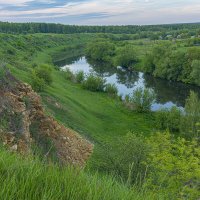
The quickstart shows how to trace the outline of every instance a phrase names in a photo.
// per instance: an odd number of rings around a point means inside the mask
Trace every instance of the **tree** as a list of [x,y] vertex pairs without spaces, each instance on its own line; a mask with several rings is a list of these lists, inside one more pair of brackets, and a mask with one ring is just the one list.
[[89,44],[86,49],[86,57],[94,61],[101,62],[111,62],[112,56],[114,56],[115,52],[115,46],[113,44],[106,40],[96,40]]
[[136,53],[133,47],[129,45],[128,45],[124,47],[123,47],[118,50],[117,55],[115,59],[116,59],[115,61],[117,66],[125,67],[129,67],[134,64],[138,61],[136,54]]
[[192,79],[194,82],[195,83],[199,86],[200,86],[200,60],[193,60],[192,65],[192,70],[191,75]]
[[138,112],[149,112],[151,109],[151,107],[154,102],[156,97],[155,92],[151,89],[146,89],[148,88],[142,89],[144,88],[140,88],[136,89],[133,93],[132,98],[131,96],[130,101]]
[[199,135],[198,125],[200,121],[200,101],[197,94],[191,90],[189,98],[186,101],[185,110],[181,125],[182,132],[186,134],[185,135],[191,138],[192,137],[198,137]]

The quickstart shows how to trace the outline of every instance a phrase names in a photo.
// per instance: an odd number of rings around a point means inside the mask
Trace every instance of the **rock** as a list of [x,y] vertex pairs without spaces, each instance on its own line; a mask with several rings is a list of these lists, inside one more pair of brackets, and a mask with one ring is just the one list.
[[11,147],[10,148],[11,151],[17,151],[18,147],[18,145],[16,144]]
[[[3,112],[7,109],[8,113],[14,116],[17,114],[22,115],[20,120],[18,127],[20,124],[20,129],[16,131],[11,131],[5,134],[8,136],[4,141],[4,145],[10,147],[10,150],[13,151],[22,153],[31,152],[30,144],[34,143],[35,139],[43,141],[50,141],[54,147],[57,155],[61,163],[66,164],[73,164],[81,166],[84,166],[86,162],[89,158],[92,153],[93,149],[93,145],[86,140],[80,137],[78,133],[67,128],[61,124],[51,117],[47,116],[42,106],[41,99],[39,95],[33,91],[31,87],[27,84],[23,84],[18,81],[15,86],[12,90],[0,91],[1,96],[0,107],[0,111]],[[36,133],[32,134],[30,130],[31,125],[35,126]],[[62,107],[59,103],[52,101],[53,105],[57,107]],[[23,99],[28,99],[30,104],[27,109],[27,106]],[[9,122],[11,126],[13,122]],[[16,144],[12,145],[14,141]]]

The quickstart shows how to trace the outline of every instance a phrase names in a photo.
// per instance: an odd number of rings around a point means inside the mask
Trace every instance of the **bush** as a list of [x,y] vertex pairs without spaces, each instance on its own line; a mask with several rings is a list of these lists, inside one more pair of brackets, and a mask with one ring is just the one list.
[[40,79],[43,79],[46,84],[49,85],[51,84],[53,80],[52,75],[52,69],[49,65],[43,64],[44,65],[40,65],[40,66],[35,68],[34,72],[36,76]]
[[167,197],[163,199],[199,199],[199,185],[200,175],[199,171],[200,153],[200,149],[197,140],[187,141],[183,138],[177,138],[172,135],[168,133],[157,133],[148,138],[147,142],[151,147],[148,157],[147,165],[148,169],[146,181],[146,187],[153,191],[159,191]]
[[85,75],[83,71],[80,71],[75,74],[75,78],[77,83],[82,83],[84,81],[85,77]]
[[[146,168],[145,162],[147,161],[147,156],[149,152],[149,145],[146,144],[144,136],[140,135],[137,135],[131,132],[126,135],[122,137],[118,138],[115,144],[108,144],[103,146],[103,148],[105,160],[101,167],[102,169],[107,171],[111,174],[113,174],[121,179],[129,185],[137,185],[141,184],[144,180],[145,176]],[[115,149],[115,151],[112,150]]]
[[46,89],[46,84],[44,80],[45,79],[39,78],[36,74],[34,70],[32,73],[32,78],[31,83],[32,87],[36,92],[40,92],[44,91],[45,87]]
[[105,88],[105,92],[114,97],[116,97],[118,94],[118,90],[115,84],[106,84]]
[[156,97],[155,92],[151,89],[147,89],[140,88],[136,89],[133,93],[132,97],[130,99],[130,103],[132,103],[133,104],[136,111],[141,112],[149,112],[151,109],[151,107],[154,102]]
[[165,130],[167,129],[172,132],[179,132],[180,130],[180,126],[182,114],[180,110],[176,107],[175,106],[170,109],[171,110],[163,109],[161,110],[156,112],[156,126],[161,130]]
[[103,92],[105,87],[105,80],[103,78],[93,75],[95,74],[90,74],[82,84],[83,88],[94,92],[99,92],[97,91]]
[[72,71],[68,68],[66,68],[64,72],[63,70],[63,75],[66,80],[74,81],[75,80],[75,76]]

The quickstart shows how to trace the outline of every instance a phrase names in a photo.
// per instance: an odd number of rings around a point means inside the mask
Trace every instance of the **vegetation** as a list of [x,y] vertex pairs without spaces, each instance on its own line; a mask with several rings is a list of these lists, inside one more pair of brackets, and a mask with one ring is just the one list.
[[147,194],[143,192],[138,193],[135,188],[128,189],[125,185],[118,183],[113,179],[106,176],[102,177],[97,174],[94,175],[84,172],[81,170],[68,167],[62,168],[58,166],[54,165],[45,165],[36,159],[30,158],[22,158],[5,150],[1,148],[0,153],[0,174],[3,178],[1,182],[0,196],[1,196],[5,199],[28,199],[32,200],[39,199],[58,199],[63,200],[67,199],[78,200],[80,199],[85,200],[91,199],[92,200],[101,200],[103,199],[108,200],[125,199],[129,200],[140,199],[151,199],[152,194]]
[[[18,35],[0,34],[0,54],[14,75],[21,80],[31,84],[40,93],[47,112],[63,124],[75,130],[92,142],[95,146],[94,152],[86,167],[86,171],[56,166],[51,164],[45,165],[37,160],[20,158],[2,149],[0,155],[4,163],[0,163],[0,172],[4,178],[2,184],[1,196],[10,199],[14,198],[23,199],[67,199],[164,199],[197,199],[199,188],[199,140],[200,121],[199,100],[196,94],[192,92],[186,103],[185,112],[181,113],[176,107],[166,111],[162,110],[157,113],[149,113],[151,106],[155,99],[154,91],[147,89],[139,89],[131,96],[126,98],[126,104],[134,110],[124,108],[123,102],[116,98],[110,98],[107,94],[114,96],[118,93],[117,89],[113,84],[106,85],[103,79],[93,74],[86,76],[81,72],[74,74],[69,70],[63,72],[52,66],[54,61],[62,61],[59,55],[62,52],[73,52],[69,57],[84,55],[83,50],[87,47],[86,54],[89,58],[101,63],[100,67],[107,67],[112,74],[111,66],[116,62],[122,66],[145,71],[159,77],[175,81],[181,81],[198,85],[199,60],[199,49],[192,40],[190,44],[190,36],[199,34],[198,24],[188,25],[171,25],[131,27],[127,26],[121,27],[85,27],[30,23],[31,24],[18,24],[0,23],[0,31],[8,33],[27,33]],[[5,115],[0,117],[0,129],[8,129],[8,121]],[[59,34],[27,34],[38,32],[56,32],[56,30]],[[89,31],[113,33],[116,34],[90,34]],[[180,35],[181,39],[173,42],[173,40]],[[76,55],[75,51],[76,48],[81,49]],[[162,129],[162,133],[157,133],[157,129]],[[60,34],[68,32],[75,35]],[[0,79],[4,72],[0,71]],[[75,34],[79,32],[88,32],[81,34]],[[115,180],[109,177],[115,175]],[[120,32],[133,34],[119,34]],[[20,120],[20,115],[15,118]],[[165,132],[166,128],[171,133]],[[96,170],[100,173],[95,175]],[[173,36],[167,37],[170,33]]]
[[34,90],[38,92],[40,92],[44,91],[47,85],[46,86],[45,80],[37,76],[37,73],[36,75],[35,71],[32,72],[32,77],[31,84]]
[[106,84],[105,88],[105,92],[109,94],[110,96],[115,97],[118,95],[118,90],[115,84]]
[[[120,37],[124,40],[130,39],[150,38],[154,40],[159,38],[166,39],[170,39],[174,37],[184,39],[193,36],[198,36],[200,27],[199,23],[186,24],[179,24],[157,25],[139,26],[135,25],[129,26],[83,26],[67,25],[48,23],[50,24],[44,23],[16,23],[0,22],[0,32],[5,33],[31,34],[36,33],[53,33],[57,34],[88,33],[95,33],[126,34],[133,34],[133,38],[128,35],[123,35]],[[104,35],[107,37],[113,37],[108,35]]]
[[75,78],[77,83],[82,83],[84,81],[85,77],[85,75],[83,71],[80,71],[75,74]]
[[51,72],[52,74],[52,71],[51,67],[45,64],[41,65],[40,66],[35,68],[34,71],[35,74],[38,78],[43,79],[46,84],[49,85],[53,82],[52,76]]
[[182,49],[178,49],[178,48],[171,45],[170,46],[166,45],[158,45],[158,46],[154,48],[152,52],[148,54],[147,55],[144,61],[143,68],[144,71],[152,74],[156,77],[164,78],[169,80],[176,81],[181,81],[186,83],[199,84],[198,75],[197,75],[199,71],[199,65],[198,65],[200,57],[199,56],[199,52],[200,52],[199,48],[191,48],[184,51]]
[[45,64],[43,64],[38,67],[34,68],[32,72],[32,86],[34,90],[40,92],[44,91],[44,90],[48,84],[49,85],[52,84],[53,81],[52,76],[52,71],[51,67]]
[[117,53],[117,55],[115,59],[117,60],[115,61],[117,66],[128,67],[129,67],[137,62],[137,60],[138,60],[134,49],[133,46],[131,46],[129,45],[119,49]]
[[95,61],[105,63],[113,63],[111,62],[112,58],[110,58],[114,55],[115,51],[115,46],[113,44],[106,40],[97,40],[95,41],[94,41],[87,46],[86,52],[86,56],[93,61]]
[[158,133],[158,134],[153,136],[149,138],[148,142],[151,146],[152,149],[149,155],[147,163],[148,163],[149,174],[147,176],[147,180],[146,185],[153,190],[160,190],[163,194],[167,195],[167,199],[175,198],[176,199],[195,199],[199,197],[199,191],[198,180],[200,175],[198,167],[199,157],[199,148],[197,140],[188,141],[183,138],[175,138],[169,134]]
[[171,132],[180,132],[181,122],[182,114],[181,110],[176,107],[172,107],[170,110],[166,109],[162,109],[162,110],[156,112],[156,125],[158,129],[163,130],[169,130]]
[[187,137],[192,138],[196,137],[197,139],[199,136],[199,132],[200,114],[200,101],[197,94],[193,92],[191,92],[190,95],[190,97],[186,100],[185,111],[182,121],[182,132],[186,134]]
[[149,89],[148,89],[139,88],[134,91],[132,96],[128,98],[128,102],[132,104],[134,109],[135,110],[139,112],[147,112],[151,110],[151,107],[155,100],[155,94],[153,90]]
[[87,76],[85,81],[83,81],[82,85],[84,89],[85,89],[95,92],[103,92],[104,90],[105,84],[105,80],[103,78],[93,75],[95,74],[91,74]]
[[67,68],[63,71],[63,75],[66,80],[69,80],[73,82],[75,78],[74,74],[72,73],[74,72],[70,72],[72,71],[68,68]]

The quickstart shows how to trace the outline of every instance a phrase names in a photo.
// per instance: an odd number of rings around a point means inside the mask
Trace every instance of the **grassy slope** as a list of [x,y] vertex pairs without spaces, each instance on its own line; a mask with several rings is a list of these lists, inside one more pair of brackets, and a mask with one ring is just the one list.
[[[55,72],[54,76],[55,83],[48,89],[46,93],[42,95],[45,103],[50,110],[57,119],[66,125],[76,130],[87,138],[91,141],[95,143],[95,152],[92,157],[91,162],[96,162],[96,156],[100,157],[100,161],[97,162],[103,162],[105,155],[103,154],[109,153],[103,151],[101,156],[99,153],[98,148],[104,148],[101,146],[107,143],[111,144],[115,143],[117,138],[126,134],[131,130],[138,133],[142,132],[147,135],[152,129],[153,119],[152,121],[151,115],[148,115],[133,113],[126,111],[119,101],[113,100],[104,94],[99,93],[95,93],[84,90],[79,86],[66,81],[59,72]],[[49,103],[46,99],[47,96],[54,99],[57,102],[63,106],[59,109],[55,106]],[[101,163],[96,163],[97,165]]]
[[94,175],[89,174],[79,170],[70,168],[64,168],[62,169],[54,165],[53,166],[49,165],[49,166],[43,164],[35,159],[27,158],[23,158],[14,154],[9,153],[1,148],[0,150],[0,182],[1,186],[0,193],[0,199],[5,200],[17,199],[18,200],[58,200],[114,200],[133,200],[154,199],[153,195],[141,191],[138,193],[135,188],[130,189],[118,183],[112,179],[108,177],[102,177],[100,178],[98,174]]
[[[78,85],[66,81],[61,72],[54,70],[53,75],[54,81],[51,87],[48,87],[46,91],[41,94],[44,104],[48,113],[52,115],[62,123],[76,130],[95,144],[95,151],[89,163],[89,167],[93,169],[100,169],[101,165],[104,161],[105,155],[109,153],[101,146],[105,144],[114,144],[120,136],[124,135],[131,130],[146,134],[150,133],[153,128],[153,120],[151,115],[144,115],[130,112],[123,108],[119,101],[111,99],[103,93],[94,93],[84,90]],[[1,152],[0,155],[8,158],[8,160],[5,159],[5,165],[0,162],[0,172],[5,173],[5,166],[9,166],[6,178],[2,184],[4,189],[0,191],[0,196],[4,196],[8,199],[14,195],[18,195],[19,199],[46,199],[76,199],[104,199],[137,199],[135,191],[129,190],[124,186],[116,183],[109,179],[101,179],[97,176],[91,176],[84,172],[80,174],[74,179],[74,173],[67,169],[63,171],[59,171],[55,166],[47,170],[39,164],[33,164],[34,161],[21,162],[13,156],[6,155],[6,152]],[[85,44],[92,36],[83,35],[81,39],[76,36],[65,36],[61,35],[57,36],[48,35],[37,34],[31,36],[14,36],[0,35],[0,39],[3,38],[0,42],[0,55],[4,55],[4,60],[8,63],[11,70],[20,80],[30,83],[31,81],[30,73],[34,64],[48,63],[52,64],[52,59],[51,55],[72,45],[76,46],[81,43]],[[17,44],[19,42],[24,43],[24,47],[19,48]],[[138,199],[147,199],[147,197],[140,194]],[[54,101],[61,105],[60,109],[56,108]],[[15,54],[6,52],[11,48]],[[25,179],[21,177],[29,177],[29,179]],[[69,183],[74,187],[68,187]],[[17,176],[12,176],[14,172]],[[64,184],[65,188],[61,191]],[[33,43],[37,40],[37,44]],[[13,187],[5,187],[10,185]],[[7,42],[4,41],[7,37]],[[38,193],[33,192],[38,190]],[[26,37],[29,39],[24,39]],[[37,189],[42,188],[42,190]]]
[[[58,120],[65,125],[74,129],[94,143],[95,143],[95,150],[91,160],[90,161],[90,165],[94,168],[100,168],[105,156],[108,152],[104,151],[102,145],[109,144],[113,144],[117,141],[116,139],[126,134],[130,131],[147,134],[150,133],[153,128],[153,120],[151,115],[132,113],[126,110],[119,101],[110,98],[104,94],[100,93],[95,93],[84,90],[78,85],[66,81],[61,72],[54,70],[53,73],[53,82],[52,86],[47,88],[45,92],[41,94],[43,98],[45,106],[47,106],[47,110]],[[26,82],[30,83],[30,73],[33,63],[39,64],[44,63],[48,63],[52,64],[52,59],[51,55],[53,55],[66,47],[77,44],[87,42],[88,36],[82,36],[81,39],[76,36],[65,36],[68,38],[72,37],[73,42],[68,39],[63,39],[64,36],[60,35],[57,39],[53,39],[58,43],[54,44],[53,42],[49,43],[49,47],[41,47],[42,51],[35,51],[30,60],[28,61],[19,59],[21,63],[26,67],[23,68],[11,66],[12,72],[20,79]],[[36,34],[34,37],[44,43],[51,35]],[[27,52],[16,50],[15,58],[20,58],[28,53]],[[55,101],[61,105],[60,109],[55,106]],[[65,45],[60,41],[61,39],[65,41]],[[47,100],[52,98],[52,101]]]

